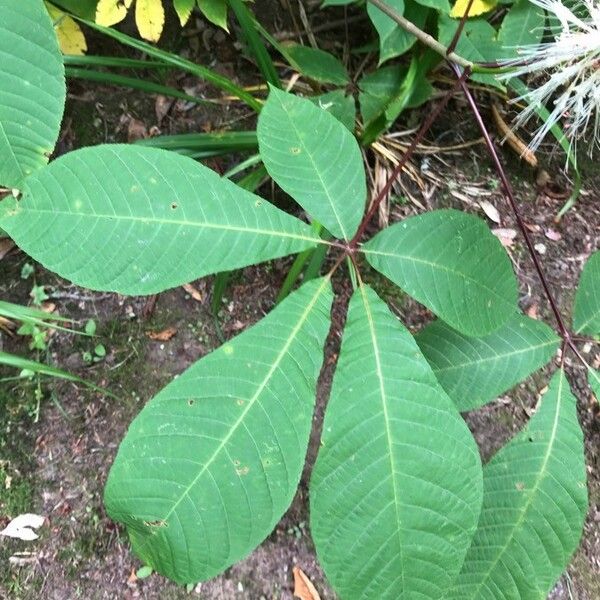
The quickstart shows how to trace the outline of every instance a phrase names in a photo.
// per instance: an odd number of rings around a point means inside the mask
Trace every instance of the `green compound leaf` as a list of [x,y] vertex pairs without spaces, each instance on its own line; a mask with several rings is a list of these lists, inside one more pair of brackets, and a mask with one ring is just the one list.
[[134,551],[147,566],[179,583],[195,583],[212,577],[247,555],[269,534],[291,502],[301,475],[311,427],[317,377],[321,366],[324,342],[329,329],[332,292],[328,277],[308,282],[292,294],[259,323],[196,363],[151,400],[131,425],[112,466],[105,492],[105,503],[109,516],[127,526]]
[[362,247],[370,264],[454,328],[467,335],[482,336],[491,333],[511,318],[517,309],[517,283],[508,257],[501,244],[480,218],[454,210],[438,210],[404,220],[382,231]]
[[484,468],[484,501],[478,528],[455,586],[448,597],[457,600],[506,599],[543,600],[565,568],[579,541],[587,508],[586,475],[582,432],[577,421],[576,403],[562,370],[554,375],[539,408],[524,430],[496,454]]
[[556,352],[561,340],[552,329],[542,322],[517,314],[496,331],[484,337],[468,337],[456,331],[439,319],[423,329],[416,337],[418,345],[431,366],[439,382],[461,412],[475,409],[494,399],[546,364]]
[[439,385],[411,335],[370,288],[361,286],[351,300],[331,396],[324,421],[322,445],[312,476],[310,490],[312,535],[325,573],[341,597],[380,600],[404,598],[441,598],[459,571],[477,523],[482,499],[482,476],[478,449],[458,411]]
[[349,240],[357,229],[364,212],[366,197],[366,184],[361,152],[356,139],[335,117],[308,100],[271,88],[268,99],[259,117],[257,131],[261,156],[269,174],[282,189],[291,196],[312,216],[335,236]]
[[0,0],[0,186],[18,188],[27,176],[46,164],[58,138],[66,94],[62,59],[52,22],[41,0]]
[[597,251],[589,257],[583,269],[580,279],[575,299],[573,326],[576,334],[588,334],[595,337],[600,337],[600,251]]
[[283,212],[257,196],[245,191],[189,158],[162,150],[135,146],[107,145],[80,150],[63,156],[26,180],[22,200],[6,199],[0,205],[0,225],[22,249],[49,269],[81,286],[133,295],[156,293],[210,273],[225,271],[304,250],[318,243],[309,226]]

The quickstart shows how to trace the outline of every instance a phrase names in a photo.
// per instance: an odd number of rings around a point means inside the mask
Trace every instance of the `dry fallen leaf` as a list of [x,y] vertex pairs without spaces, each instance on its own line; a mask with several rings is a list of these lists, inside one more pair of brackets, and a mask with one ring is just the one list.
[[155,105],[155,112],[158,124],[160,125],[165,117],[168,113],[170,109],[174,102],[174,99],[168,98],[165,96],[160,94],[156,96]]
[[1,238],[0,241],[0,260],[6,256],[15,246],[14,242],[8,238]]
[[190,285],[189,283],[182,286],[183,288],[192,298],[198,302],[203,302],[203,297],[201,293],[191,284]]
[[157,341],[168,341],[176,335],[177,331],[175,327],[170,327],[158,332],[152,331],[147,331],[146,336],[152,340]]
[[482,209],[488,218],[497,224],[501,224],[501,218],[499,212],[489,201],[483,200],[479,202]]
[[148,137],[147,128],[143,122],[132,117],[129,120],[128,126],[127,133],[128,142],[133,142]]
[[505,228],[496,228],[492,230],[493,234],[499,239],[503,246],[509,248],[513,246],[515,239],[517,235],[517,231],[513,229]]
[[533,319],[538,319],[538,304],[534,303],[525,311],[526,315]]
[[24,541],[33,541],[39,537],[34,530],[38,529],[45,522],[45,517],[30,513],[26,513],[18,516],[9,523],[6,528],[0,531],[0,535],[20,539]]
[[293,570],[294,580],[294,590],[293,595],[301,600],[320,600],[320,597],[316,589],[310,580],[300,568],[294,566]]

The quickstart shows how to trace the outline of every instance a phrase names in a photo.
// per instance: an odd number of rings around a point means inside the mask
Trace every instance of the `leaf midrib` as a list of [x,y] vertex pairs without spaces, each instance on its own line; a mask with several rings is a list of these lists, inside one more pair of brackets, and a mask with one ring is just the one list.
[[213,453],[205,463],[202,468],[183,492],[167,513],[161,520],[167,521],[177,508],[182,501],[188,496],[190,492],[204,474],[217,458],[226,445],[243,422],[246,416],[258,400],[261,394],[276,371],[312,310],[323,291],[329,283],[330,277],[326,276],[301,315],[297,323],[290,333],[285,343],[269,370],[248,402],[246,406],[227,434],[222,440]]
[[394,505],[397,527],[398,547],[399,559],[402,566],[400,571],[402,584],[401,591],[405,590],[403,546],[400,531],[401,520],[399,512],[399,501],[397,493],[398,486],[397,485],[396,472],[393,452],[392,447],[392,440],[390,426],[390,419],[388,414],[387,397],[381,363],[379,346],[375,329],[374,321],[364,285],[360,284],[360,288],[372,342],[376,367],[376,372],[379,383],[386,433],[386,438],[389,451],[389,456],[392,484],[394,496]]
[[468,362],[454,364],[443,368],[433,367],[434,372],[437,373],[447,372],[468,367],[498,360],[529,352],[550,346],[555,345],[558,340],[553,340],[537,345],[511,352],[496,355],[478,360],[466,361]]
[[334,200],[323,180],[322,175],[315,162],[311,154],[305,144],[302,138],[294,120],[284,104],[280,102],[282,108],[288,117],[289,123],[296,135],[299,142],[304,150],[306,155],[309,159],[312,166],[325,193],[336,220],[342,233],[343,238],[347,240],[349,237],[337,211]]
[[[220,224],[204,222],[175,219],[160,219],[154,216],[144,217],[140,217],[120,215],[111,215],[95,213],[49,210],[35,208],[27,208],[26,212],[30,214],[39,214],[62,215],[73,217],[78,217],[92,219],[105,219],[113,222],[118,221],[129,222],[127,221],[140,222],[144,224],[156,223],[162,225],[172,225],[233,231],[244,233],[250,233],[261,235],[275,236],[300,240],[327,245],[332,245],[328,241],[324,239],[280,231]],[[304,224],[300,220],[299,224]]]
[[432,262],[424,259],[417,258],[412,256],[363,248],[363,253],[385,256],[418,263],[423,264],[440,271],[449,273],[466,281],[473,283],[478,287],[487,291],[498,299],[504,304],[512,306],[508,301],[495,290],[485,285],[480,281],[464,274],[463,272],[457,271],[439,263]]
[[557,393],[556,409],[551,434],[548,441],[548,446],[541,467],[538,472],[535,482],[530,491],[526,504],[524,505],[519,518],[514,525],[510,534],[506,542],[499,551],[495,560],[485,574],[477,588],[468,596],[473,599],[479,598],[478,593],[490,577],[496,566],[514,539],[515,533],[523,523],[532,503],[537,495],[538,489],[546,475],[547,466],[555,443],[562,405],[562,394],[563,384],[565,377],[564,371],[561,369]]

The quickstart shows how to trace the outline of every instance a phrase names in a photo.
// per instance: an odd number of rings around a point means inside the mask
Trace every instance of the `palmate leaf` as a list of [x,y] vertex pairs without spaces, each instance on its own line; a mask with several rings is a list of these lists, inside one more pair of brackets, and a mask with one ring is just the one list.
[[210,273],[233,269],[306,249],[321,241],[312,234],[310,227],[188,158],[162,150],[137,146],[105,145],[76,151],[63,156],[26,180],[21,200],[10,198],[0,202],[0,225],[24,251],[51,270],[81,286],[133,295],[156,293]]
[[257,131],[261,156],[267,170],[276,183],[291,196],[312,216],[335,236],[349,240],[357,229],[364,212],[366,197],[366,182],[362,157],[356,138],[333,116],[310,101],[272,88],[267,101],[259,117]]
[[355,599],[441,598],[458,572],[476,526],[482,498],[481,467],[477,447],[458,411],[439,385],[411,335],[370,288],[361,285],[351,300],[331,396],[324,421],[322,445],[311,479],[311,529],[319,557],[327,576],[342,598]]
[[596,251],[588,259],[583,269],[576,294],[574,310],[573,325],[575,333],[580,334],[588,334],[595,337],[600,337],[600,251]]
[[332,292],[328,277],[307,283],[292,294],[259,323],[196,363],[151,400],[132,424],[120,448],[110,473],[105,492],[106,509],[112,518],[127,525],[133,548],[141,559],[155,570],[179,583],[192,583],[212,577],[248,554],[269,534],[291,502],[301,475],[311,427],[317,377],[321,366],[324,342],[329,329]]
[[493,333],[479,338],[466,336],[454,330],[442,321],[438,320],[424,328],[416,337],[418,345],[431,366],[439,382],[460,411],[473,410],[492,400],[518,383],[548,362],[558,349],[560,339],[553,330],[544,323],[516,313],[510,320]]
[[58,137],[65,99],[64,68],[52,22],[41,0],[0,0],[0,186],[17,188],[25,177],[46,164]]
[[497,453],[484,468],[484,499],[479,525],[461,572],[448,598],[459,600],[507,599],[543,600],[566,566],[579,541],[587,508],[586,474],[583,451],[583,434],[577,421],[576,400],[561,369],[554,375],[537,411],[523,431]]
[[480,218],[454,210],[438,210],[406,219],[383,230],[362,247],[370,264],[454,328],[467,335],[482,336],[491,333],[510,319],[517,310],[517,283],[508,257],[501,244]]

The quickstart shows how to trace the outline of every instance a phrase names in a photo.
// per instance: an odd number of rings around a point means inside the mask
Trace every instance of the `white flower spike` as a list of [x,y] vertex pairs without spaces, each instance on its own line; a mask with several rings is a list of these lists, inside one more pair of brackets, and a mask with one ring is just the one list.
[[544,9],[560,23],[554,41],[524,48],[520,51],[522,57],[515,69],[498,77],[504,80],[531,73],[546,73],[550,76],[545,83],[517,99],[527,103],[527,107],[521,112],[516,121],[517,128],[526,123],[540,106],[552,101],[553,106],[548,106],[551,115],[537,131],[529,145],[532,150],[536,150],[553,125],[561,121],[563,129],[573,148],[578,140],[585,139],[586,133],[591,133],[589,148],[590,155],[595,145],[600,146],[600,0],[582,0],[570,9],[559,0],[529,0],[534,4]]

